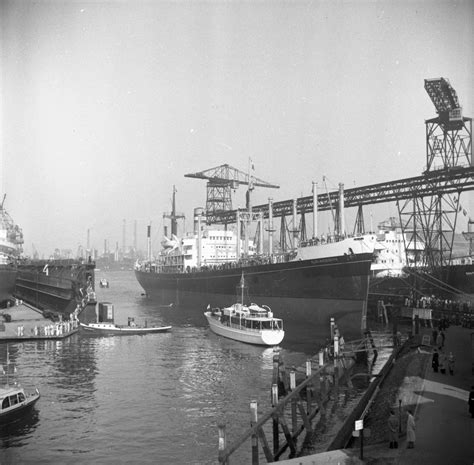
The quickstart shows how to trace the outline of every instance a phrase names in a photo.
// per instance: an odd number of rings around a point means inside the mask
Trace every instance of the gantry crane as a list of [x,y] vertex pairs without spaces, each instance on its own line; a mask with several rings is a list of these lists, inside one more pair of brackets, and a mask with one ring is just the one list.
[[439,270],[442,265],[451,264],[454,237],[460,206],[460,199],[464,186],[451,175],[445,181],[432,174],[452,172],[472,168],[472,118],[462,117],[462,110],[456,92],[446,78],[425,79],[424,87],[435,107],[438,116],[425,121],[426,129],[426,181],[433,193],[427,196],[415,195],[402,205],[398,204],[400,217],[405,217],[406,221],[400,221],[405,225],[404,230],[408,239],[407,248],[417,249],[421,245],[423,252],[420,264],[428,266],[431,270]]
[[249,162],[249,171],[246,173],[226,164],[195,173],[186,174],[185,177],[201,179],[207,179],[206,219],[208,223],[217,223],[220,215],[224,213],[232,210],[231,190],[237,189],[239,185],[247,185],[247,209],[251,210],[250,195],[252,190],[256,187],[275,188],[279,188],[279,185],[273,184],[253,176],[253,165]]

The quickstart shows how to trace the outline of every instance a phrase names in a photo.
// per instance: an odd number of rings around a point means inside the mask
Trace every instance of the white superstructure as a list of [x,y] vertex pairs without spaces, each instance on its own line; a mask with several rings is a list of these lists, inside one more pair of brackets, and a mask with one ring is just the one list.
[[23,236],[22,232],[18,225],[15,224],[10,216],[3,206],[3,201],[0,205],[0,264],[7,264],[19,257],[22,252]]

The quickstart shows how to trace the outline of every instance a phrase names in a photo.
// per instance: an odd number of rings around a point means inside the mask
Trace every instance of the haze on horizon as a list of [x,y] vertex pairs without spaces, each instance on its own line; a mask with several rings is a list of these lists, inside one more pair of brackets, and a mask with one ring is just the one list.
[[[436,116],[435,109],[423,87],[425,78],[446,77],[457,93],[465,116],[474,117],[473,73],[474,69],[474,1],[331,2],[325,1],[209,2],[93,1],[0,1],[1,49],[1,119],[0,194],[7,193],[6,208],[25,233],[25,251],[31,254],[33,245],[46,256],[56,248],[74,250],[85,243],[88,228],[91,232],[91,245],[102,252],[105,238],[111,249],[122,240],[123,219],[127,221],[127,242],[131,244],[135,220],[138,228],[138,248],[145,249],[146,224],[152,223],[155,246],[161,239],[163,212],[170,210],[173,184],[177,189],[178,210],[186,214],[186,228],[191,230],[193,208],[205,206],[206,182],[183,177],[188,173],[201,171],[226,163],[245,171],[251,157],[257,177],[281,186],[279,190],[255,189],[253,204],[290,199],[310,194],[313,180],[324,193],[323,175],[332,191],[342,181],[348,188],[420,175],[426,163],[425,120]],[[372,213],[374,225],[397,212],[384,205],[364,210],[367,224]],[[234,207],[245,206],[245,189],[241,186],[234,195]],[[470,194],[463,194],[461,203],[474,218]],[[465,231],[467,218],[460,218],[460,227]]]

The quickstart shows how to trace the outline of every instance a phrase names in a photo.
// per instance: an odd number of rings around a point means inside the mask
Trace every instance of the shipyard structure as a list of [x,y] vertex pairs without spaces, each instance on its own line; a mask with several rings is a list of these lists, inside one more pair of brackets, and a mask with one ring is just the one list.
[[[474,189],[474,169],[472,165],[472,119],[464,117],[455,91],[446,78],[425,79],[425,89],[439,115],[426,121],[426,168],[420,176],[348,189],[340,183],[338,191],[319,193],[315,182],[311,196],[276,202],[271,199],[264,205],[252,205],[252,192],[255,187],[272,188],[278,187],[254,176],[252,167],[243,172],[227,164],[184,176],[207,181],[206,208],[195,210],[195,226],[192,234],[177,238],[177,219],[174,194],[171,218],[171,234],[166,232],[161,252],[154,258],[149,244],[148,259],[137,263],[135,271],[137,279],[148,295],[168,303],[191,303],[201,312],[201,305],[229,305],[235,298],[234,290],[243,275],[248,283],[250,298],[261,304],[270,305],[277,315],[284,319],[288,338],[301,339],[328,330],[330,317],[334,317],[341,332],[348,336],[359,336],[365,329],[369,295],[448,294],[468,292],[474,277],[471,264],[455,265],[452,249],[462,193]],[[365,228],[363,206],[388,202],[396,204],[401,233],[398,239],[400,254],[397,272],[378,273],[375,258],[381,254],[380,236]],[[321,235],[318,229],[318,214],[329,210],[334,220],[333,232]],[[247,186],[245,209],[232,208],[231,191],[241,185]],[[357,211],[354,228],[346,226],[344,211],[354,207]],[[279,221],[279,238],[275,237],[277,217]],[[254,237],[250,235],[251,225],[256,225]],[[312,218],[312,228],[307,228],[307,218]]]

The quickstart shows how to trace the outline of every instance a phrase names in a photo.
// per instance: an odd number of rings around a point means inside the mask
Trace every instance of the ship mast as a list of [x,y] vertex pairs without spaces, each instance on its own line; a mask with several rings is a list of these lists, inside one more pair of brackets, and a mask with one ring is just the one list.
[[177,213],[176,210],[176,193],[177,191],[175,185],[173,185],[172,206],[172,211],[169,213],[164,213],[162,218],[166,218],[171,220],[171,235],[177,236],[177,220],[180,219],[184,219],[185,215],[182,213]]

